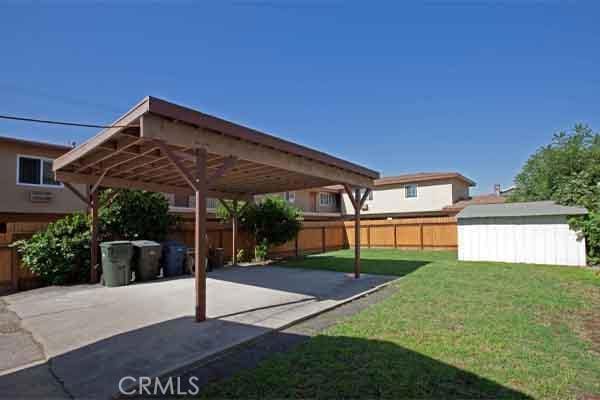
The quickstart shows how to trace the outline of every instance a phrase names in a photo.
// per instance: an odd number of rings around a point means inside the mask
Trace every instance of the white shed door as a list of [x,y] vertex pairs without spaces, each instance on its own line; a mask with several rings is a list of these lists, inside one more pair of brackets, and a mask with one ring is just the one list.
[[545,264],[582,266],[586,265],[585,239],[570,229],[565,216],[553,216],[535,217],[512,217],[460,219],[458,223],[459,260],[470,261],[499,261],[503,262]]

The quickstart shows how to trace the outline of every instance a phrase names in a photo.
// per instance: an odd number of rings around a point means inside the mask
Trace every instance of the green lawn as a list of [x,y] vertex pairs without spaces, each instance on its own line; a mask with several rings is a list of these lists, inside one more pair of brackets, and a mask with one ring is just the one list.
[[[254,370],[244,372],[227,381],[208,386],[205,396],[212,398],[258,397],[333,398],[361,397],[416,398],[504,398],[577,399],[585,395],[600,394],[600,344],[592,342],[591,320],[600,321],[600,279],[590,269],[493,263],[459,263],[454,252],[413,252],[393,250],[363,250],[363,272],[394,274],[405,277],[394,284],[395,293],[390,297],[322,333],[289,353],[275,355]],[[353,269],[352,251],[344,250],[286,263],[295,267],[328,269],[349,272]]]

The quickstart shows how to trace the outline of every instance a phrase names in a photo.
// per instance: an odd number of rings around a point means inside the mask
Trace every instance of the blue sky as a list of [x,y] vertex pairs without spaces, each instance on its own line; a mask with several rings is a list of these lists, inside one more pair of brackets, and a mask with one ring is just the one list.
[[[161,97],[316,148],[369,167],[388,175],[422,171],[459,171],[479,183],[474,193],[489,193],[494,183],[508,185],[532,151],[550,140],[552,133],[582,121],[600,131],[600,7],[590,2],[430,2],[426,3],[315,1],[153,2],[134,1],[79,7],[76,2],[45,3],[13,2],[0,0],[0,113],[94,123],[109,123],[146,95]],[[0,121],[0,134],[57,143],[80,142],[97,132],[91,129],[57,127]]]

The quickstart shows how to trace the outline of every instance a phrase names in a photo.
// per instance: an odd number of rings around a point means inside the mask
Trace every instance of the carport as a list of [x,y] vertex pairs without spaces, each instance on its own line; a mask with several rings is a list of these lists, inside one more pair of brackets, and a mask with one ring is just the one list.
[[[195,196],[195,265],[202,265],[206,254],[206,197],[247,201],[251,201],[254,195],[312,188],[342,183],[351,200],[355,213],[355,277],[360,278],[360,211],[373,185],[373,180],[380,176],[377,172],[329,155],[240,125],[153,97],[147,97],[103,131],[56,160],[53,166],[56,177],[88,204],[92,215],[92,255],[91,282],[97,282],[98,251],[98,191],[101,187],[112,188],[127,188]],[[206,320],[206,275],[203,268],[197,268],[195,281],[196,299],[196,321]],[[88,193],[78,193],[71,183],[87,184],[89,188]],[[234,221],[234,239],[236,234]]]

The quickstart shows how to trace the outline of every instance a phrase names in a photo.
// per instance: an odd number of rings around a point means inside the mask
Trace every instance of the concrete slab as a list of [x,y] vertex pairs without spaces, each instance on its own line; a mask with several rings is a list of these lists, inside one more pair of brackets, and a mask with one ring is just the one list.
[[[394,277],[364,275],[359,281],[344,273],[265,266],[266,267],[227,268],[210,273],[207,282],[207,314],[210,320],[199,324],[193,321],[194,299],[194,281],[190,277],[113,288],[91,285],[44,288],[5,297],[9,309],[19,315],[23,328],[31,332],[36,340],[41,343],[50,361],[51,372],[62,384],[62,388],[73,398],[108,398],[118,392],[118,381],[125,376],[156,376],[194,362],[251,339],[342,303],[370,289],[391,281]],[[26,371],[0,376],[0,387],[14,379],[24,382]]]

